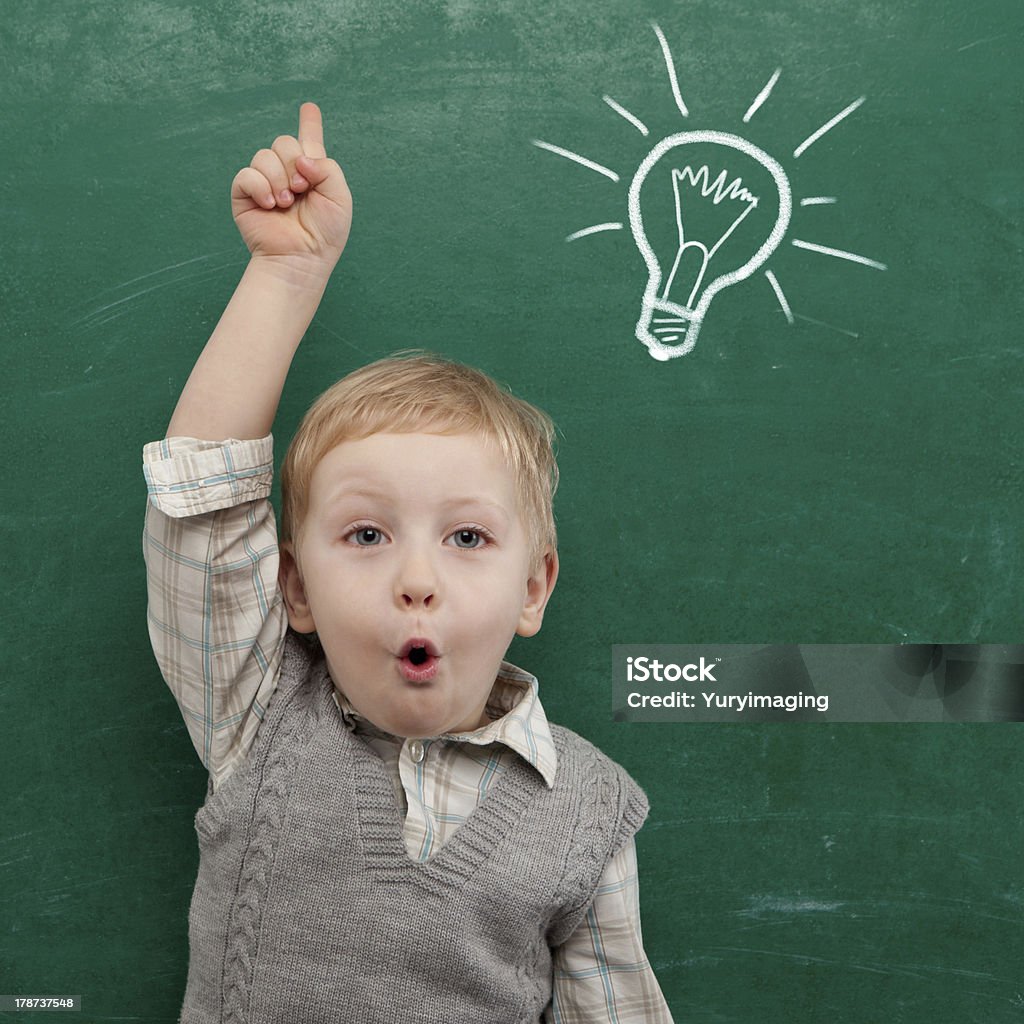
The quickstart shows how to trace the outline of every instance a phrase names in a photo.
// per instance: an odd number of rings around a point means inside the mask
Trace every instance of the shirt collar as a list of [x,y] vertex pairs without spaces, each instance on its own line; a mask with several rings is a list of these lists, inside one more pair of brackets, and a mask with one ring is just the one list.
[[[538,771],[550,789],[553,785],[557,767],[557,755],[547,718],[540,701],[538,681],[533,675],[507,662],[502,662],[487,702],[486,713],[492,720],[487,724],[471,732],[446,734],[444,739],[482,746],[499,742],[518,754]],[[355,710],[344,695],[335,686],[334,697],[346,726],[356,732],[384,734]]]

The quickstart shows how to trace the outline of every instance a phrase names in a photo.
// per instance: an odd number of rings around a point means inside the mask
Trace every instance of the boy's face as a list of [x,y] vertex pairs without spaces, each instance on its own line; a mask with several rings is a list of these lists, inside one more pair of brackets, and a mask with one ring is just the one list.
[[357,711],[379,728],[399,736],[430,736],[471,730],[485,724],[484,707],[500,663],[514,635],[532,636],[540,628],[543,612],[557,575],[557,556],[551,551],[535,565],[513,478],[499,450],[474,434],[381,433],[335,446],[316,466],[297,553],[290,544],[283,547],[281,577],[291,626],[300,632],[318,632],[333,680]]

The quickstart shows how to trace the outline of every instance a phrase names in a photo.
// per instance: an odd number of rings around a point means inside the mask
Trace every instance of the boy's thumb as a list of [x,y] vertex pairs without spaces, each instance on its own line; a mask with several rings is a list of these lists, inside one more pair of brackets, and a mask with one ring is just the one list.
[[348,187],[343,173],[336,161],[330,158],[313,158],[303,155],[296,159],[296,170],[306,178],[310,185],[327,198],[342,205],[348,196]]

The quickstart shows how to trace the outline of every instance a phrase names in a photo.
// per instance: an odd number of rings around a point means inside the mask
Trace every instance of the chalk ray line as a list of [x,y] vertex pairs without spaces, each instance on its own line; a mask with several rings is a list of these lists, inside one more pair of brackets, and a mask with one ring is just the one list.
[[573,152],[543,141],[535,139],[531,142],[537,146],[574,161],[607,177],[617,183],[620,179],[619,175],[608,168]]
[[655,22],[650,23],[658,38],[662,50],[672,89],[673,94],[677,107],[683,117],[688,117],[688,110],[681,96],[673,60],[667,41],[661,29]]
[[794,322],[794,316],[787,300],[775,275],[771,270],[766,270],[765,275],[774,291],[779,302],[786,316],[788,323],[792,325]]
[[819,128],[795,149],[793,154],[794,158],[798,158],[815,142],[855,110],[865,101],[866,97],[861,97],[855,101]]
[[591,226],[577,231],[566,237],[567,242],[598,232],[622,229],[623,224],[619,222],[609,222]]
[[881,270],[886,270],[888,266],[877,261],[850,252],[822,246],[799,239],[792,239],[793,245],[807,250],[844,259]]
[[602,97],[606,104],[631,123],[645,136],[649,135],[649,130],[647,126],[628,110],[623,107],[608,95]]
[[800,200],[800,205],[803,206],[827,204],[835,204],[837,200],[835,197],[808,197]]
[[778,68],[773,74],[766,85],[762,89],[744,115],[742,120],[746,124],[753,115],[768,98],[781,73],[781,68]]
[[802,320],[837,332],[854,339],[859,339],[858,333],[824,322],[802,314],[796,314],[796,317]]

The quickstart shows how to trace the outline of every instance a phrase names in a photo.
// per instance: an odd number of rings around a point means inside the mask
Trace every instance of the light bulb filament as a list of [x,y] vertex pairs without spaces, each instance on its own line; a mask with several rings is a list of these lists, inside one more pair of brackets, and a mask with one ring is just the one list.
[[[681,169],[672,169],[672,180],[679,247],[661,295],[662,299],[667,299],[684,254],[688,250],[696,250],[700,255],[700,265],[686,303],[687,308],[692,308],[695,299],[700,290],[710,261],[721,246],[758,203],[758,198],[742,185],[742,180],[738,177],[727,183],[728,171],[723,169],[714,181],[710,181],[710,172],[707,165],[703,165],[696,172],[688,165]],[[712,202],[716,206],[727,199],[744,202],[744,208],[710,249],[703,243],[695,240],[688,241],[684,225],[684,209],[687,205],[681,194],[687,185],[699,190],[702,198],[712,197]]]
[[757,205],[757,198],[745,188],[742,187],[742,179],[736,178],[727,185],[725,183],[729,173],[724,168],[713,182],[709,182],[710,170],[705,164],[696,172],[688,165],[681,170],[674,169],[672,174],[678,196],[678,181],[686,179],[693,187],[700,187],[702,196],[707,197],[714,193],[713,201],[716,205],[728,198],[743,200]]

